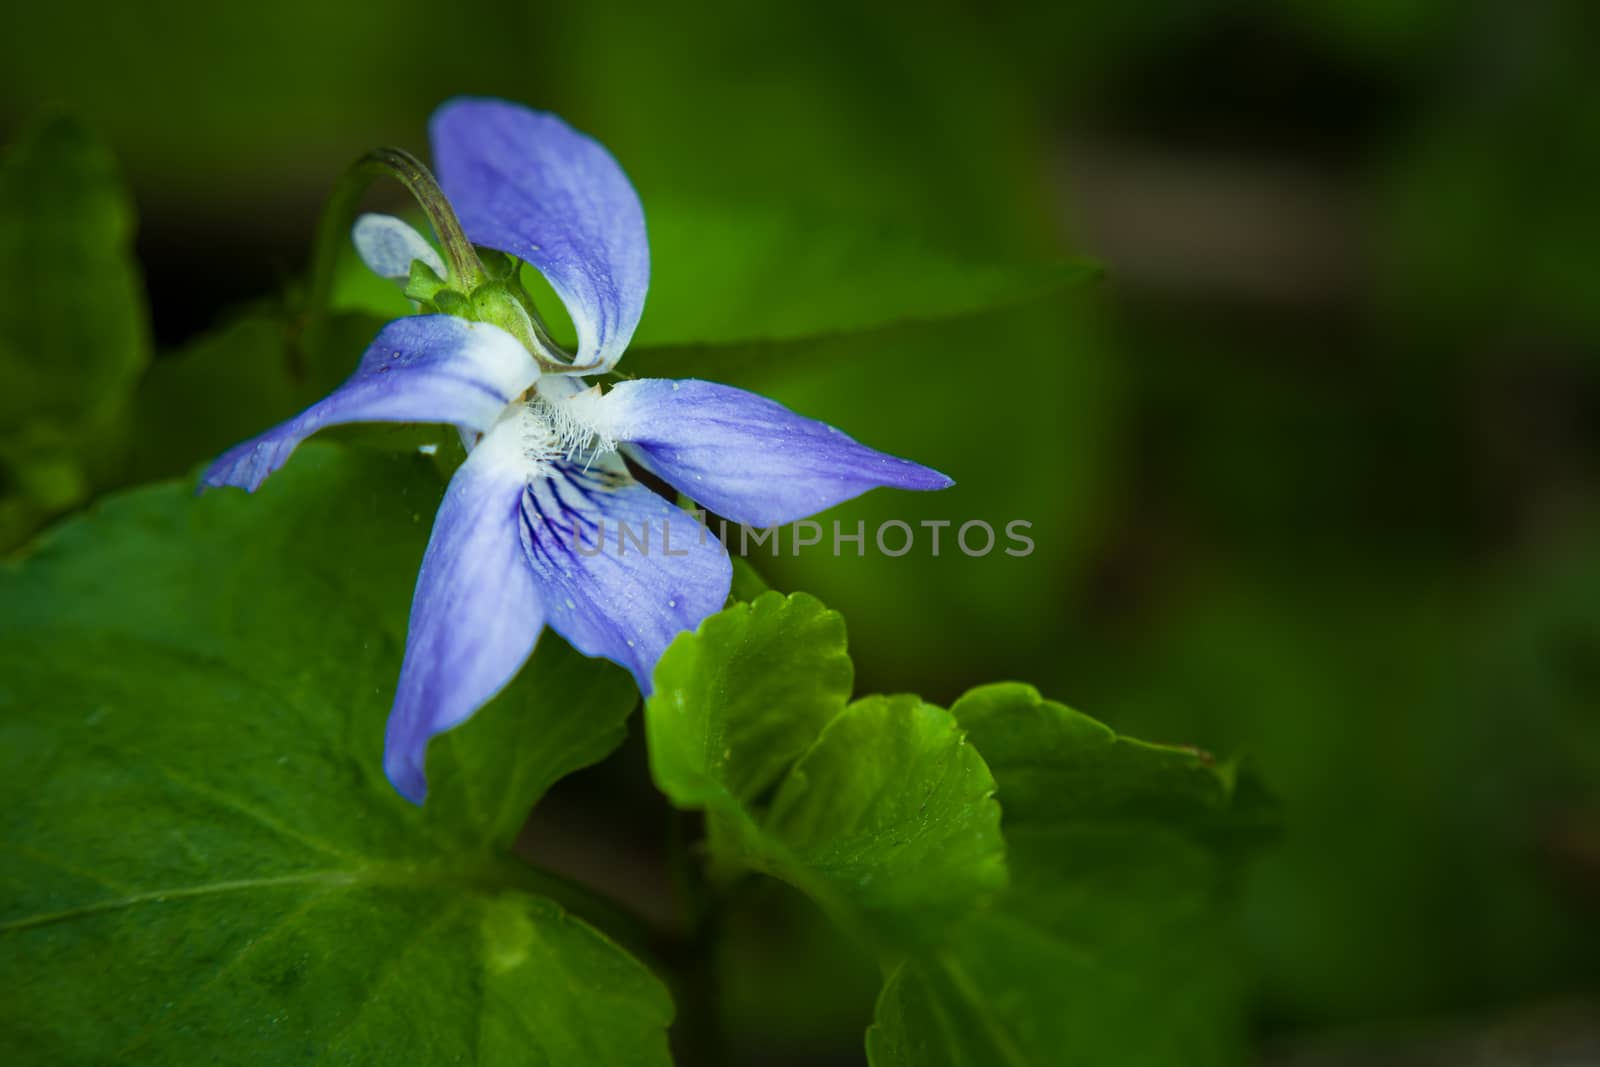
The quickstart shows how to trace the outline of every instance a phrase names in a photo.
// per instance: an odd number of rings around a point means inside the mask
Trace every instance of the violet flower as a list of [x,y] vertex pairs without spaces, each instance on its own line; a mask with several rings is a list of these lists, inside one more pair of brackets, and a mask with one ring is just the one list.
[[[385,770],[399,793],[419,804],[425,796],[424,757],[429,739],[464,722],[515,677],[547,624],[582,653],[622,664],[648,694],[655,663],[674,637],[723,607],[730,589],[731,562],[725,549],[696,518],[634,479],[623,455],[708,509],[734,522],[765,526],[794,522],[879,485],[930,491],[952,483],[932,469],[866,448],[836,429],[743,390],[700,380],[631,380],[602,389],[584,378],[615,366],[641,318],[649,277],[649,254],[642,205],[623,171],[603,146],[551,115],[492,99],[448,101],[432,118],[430,132],[440,185],[471,244],[502,252],[537,268],[564,302],[577,332],[577,353],[554,363],[546,345],[491,322],[450,314],[415,315],[384,326],[348,382],[298,416],[226,452],[203,475],[203,485],[256,489],[304,439],[323,427],[358,422],[439,422],[458,426],[470,451],[446,490],[418,576],[405,651],[385,744]],[[362,257],[381,273],[403,278],[416,262],[425,277],[442,273],[443,260],[399,220],[366,217],[355,231]]]

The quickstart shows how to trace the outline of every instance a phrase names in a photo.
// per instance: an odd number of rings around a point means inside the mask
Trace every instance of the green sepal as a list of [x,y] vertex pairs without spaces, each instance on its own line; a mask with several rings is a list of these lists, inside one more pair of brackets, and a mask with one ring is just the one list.
[[404,293],[407,297],[420,303],[437,305],[437,297],[441,290],[445,289],[447,284],[430,266],[419,260],[413,260]]
[[443,288],[434,295],[432,302],[433,307],[440,313],[465,318],[472,318],[472,305],[468,298],[453,289]]
[[485,273],[491,282],[504,282],[514,276],[520,264],[516,258],[497,250],[481,247],[475,247]]
[[473,289],[470,297],[471,309],[470,318],[498,326],[527,343],[535,336],[534,324],[527,308],[505,283],[493,282]]

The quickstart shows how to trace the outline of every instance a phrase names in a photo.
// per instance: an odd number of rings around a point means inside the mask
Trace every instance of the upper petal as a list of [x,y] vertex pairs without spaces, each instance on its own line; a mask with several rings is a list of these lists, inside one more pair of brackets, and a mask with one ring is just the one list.
[[773,400],[725,385],[697,380],[645,379],[618,383],[606,397],[608,428],[616,440],[629,442],[629,451],[644,466],[710,510],[732,521],[765,527],[796,521],[878,486],[917,490],[944,489],[954,482],[931,468],[868,448],[826,423],[800,416]]
[[601,362],[608,370],[625,350],[642,314],[649,278],[649,252],[642,206],[626,175],[604,147],[554,115],[498,100],[460,97],[439,107],[430,123],[435,169],[469,240],[519,257],[539,269],[564,302],[579,335],[579,364]]
[[615,459],[586,468],[556,462],[524,493],[522,514],[524,547],[551,626],[583,654],[609,659],[631,670],[643,693],[649,694],[654,665],[673,638],[724,606],[731,584],[731,561],[717,538],[690,515],[636,482]]
[[385,740],[385,770],[398,792],[419,804],[426,794],[425,750],[432,737],[465,721],[513,678],[532,650],[544,621],[544,610],[523,550],[520,530],[523,493],[534,469],[521,450],[521,428],[510,418],[488,432],[453,477],[439,509],[419,574],[412,604],[405,654]]
[[297,445],[322,427],[359,422],[442,422],[482,431],[490,427],[512,399],[528,388],[539,375],[532,357],[514,337],[498,327],[440,315],[405,318],[386,325],[365,353],[354,374],[330,395],[292,419],[224,453],[202,476],[203,486],[238,486],[253,491],[286,461]]

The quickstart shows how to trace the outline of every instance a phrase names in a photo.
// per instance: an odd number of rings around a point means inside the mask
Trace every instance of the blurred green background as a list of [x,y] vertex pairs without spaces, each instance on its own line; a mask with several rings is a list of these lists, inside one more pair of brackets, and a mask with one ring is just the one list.
[[[400,0],[382,7],[286,0],[268,8],[198,4],[14,6],[0,50],[0,127],[9,139],[41,113],[80,116],[106,139],[132,189],[153,362],[134,407],[130,453],[100,487],[179,473],[315,394],[275,377],[283,341],[271,317],[298,285],[320,201],[351,157],[382,142],[423,150],[429,110],[456,93],[497,94],[558,112],[609,146],[639,187],[652,228],[656,280],[629,372],[718,377],[770,393],[869,442],[948,470],[958,488],[932,497],[877,493],[827,518],[1032,521],[1033,556],[758,559],[774,586],[812,591],[847,616],[863,691],[910,689],[946,701],[970,684],[1013,676],[1135,735],[1249,756],[1283,803],[1284,839],[1254,865],[1238,913],[1260,1063],[1539,1063],[1600,1042],[1600,433],[1600,10],[1579,0],[1372,0],[1136,5],[1101,0],[1025,8],[942,1],[902,8],[846,3],[603,6]],[[816,919],[796,906],[786,924],[730,923],[730,1030],[763,1062],[855,1061],[874,982],[817,953]],[[531,844],[646,900],[664,884],[650,845],[658,813],[637,747],[559,793]],[[1101,264],[1098,281],[988,301],[1018,266],[1072,255]],[[371,330],[358,321],[312,377],[347,373]],[[26,479],[15,449],[0,476],[0,499]],[[55,507],[10,513],[13,541]]]

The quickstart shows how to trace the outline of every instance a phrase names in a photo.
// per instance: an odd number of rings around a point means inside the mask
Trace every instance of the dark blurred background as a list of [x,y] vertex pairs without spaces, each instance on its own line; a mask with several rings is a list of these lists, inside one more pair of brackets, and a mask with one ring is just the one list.
[[[298,0],[251,8],[174,0],[160,5],[12,5],[0,51],[0,126],[8,135],[41,111],[81,115],[109,140],[133,188],[158,368],[302,274],[320,201],[351,157],[382,142],[424,150],[427,113],[454,93],[494,93],[558,112],[607,143],[636,182],[651,220],[657,283],[628,370],[715,376],[765,390],[864,439],[949,470],[959,487],[931,498],[879,493],[837,511],[839,520],[1031,520],[1034,556],[757,560],[773,585],[813,591],[848,617],[862,691],[912,689],[942,701],[979,682],[1013,676],[1135,735],[1248,756],[1282,802],[1285,832],[1243,887],[1239,939],[1250,969],[1249,1019],[1265,1064],[1576,1063],[1600,1060],[1600,504],[1595,482],[1600,383],[1600,7],[1580,0],[1201,0],[1164,6],[1096,0],[1030,8],[938,1],[902,9],[831,0],[794,7],[421,2],[369,6]],[[953,260],[1012,263],[1081,255],[1104,267],[1099,281],[981,313],[883,322],[863,334],[775,330],[770,343],[717,350],[676,326],[729,321],[728,336],[762,338],[761,285],[730,289],[728,262],[805,304],[813,232],[792,218]],[[795,907],[789,925],[729,924],[729,1030],[753,1055],[856,1058],[874,984],[870,967],[818,957],[815,917]],[[636,747],[565,786],[538,820],[532,846],[650,903],[669,891],[648,844],[661,823]]]

